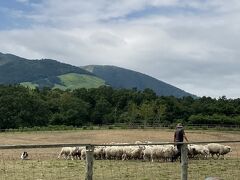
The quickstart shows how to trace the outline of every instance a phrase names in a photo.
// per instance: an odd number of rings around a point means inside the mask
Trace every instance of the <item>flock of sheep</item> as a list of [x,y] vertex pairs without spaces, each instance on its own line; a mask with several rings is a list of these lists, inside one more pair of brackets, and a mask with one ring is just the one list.
[[[158,161],[172,161],[174,156],[178,153],[176,146],[172,145],[150,145],[152,144],[145,145],[141,145],[140,146],[141,142],[137,141],[134,146],[124,146],[124,144],[118,144],[112,143],[113,146],[98,146],[94,147],[93,155],[95,159],[100,160],[136,160],[153,161],[151,162]],[[188,144],[188,158],[201,158],[205,159],[211,156],[213,158],[219,158],[221,155],[224,159],[224,155],[231,151],[231,147],[216,143],[211,143],[206,145],[194,144]],[[84,145],[79,147],[63,147],[57,158],[71,159],[73,160],[78,159],[82,160],[86,159],[86,149]]]

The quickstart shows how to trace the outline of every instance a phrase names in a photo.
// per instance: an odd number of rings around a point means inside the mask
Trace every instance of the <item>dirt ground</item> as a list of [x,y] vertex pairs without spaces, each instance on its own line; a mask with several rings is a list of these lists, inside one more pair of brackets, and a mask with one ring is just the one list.
[[[174,130],[162,129],[131,129],[123,130],[117,129],[119,130],[89,130],[67,131],[49,131],[45,132],[41,131],[35,132],[20,132],[4,133],[0,133],[0,145],[26,144],[44,144],[67,143],[99,143],[97,144],[113,142],[123,143],[121,142],[129,143],[133,143],[136,141],[142,141],[165,142],[172,142],[173,138]],[[240,140],[240,132],[220,131],[194,130],[186,130],[186,134],[190,142],[205,141],[225,141]]]

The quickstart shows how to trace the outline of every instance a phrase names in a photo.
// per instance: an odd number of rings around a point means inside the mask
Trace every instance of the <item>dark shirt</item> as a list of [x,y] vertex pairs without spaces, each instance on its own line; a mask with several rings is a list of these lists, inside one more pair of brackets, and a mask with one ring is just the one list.
[[184,136],[184,131],[183,127],[177,127],[176,131],[175,132],[175,136],[174,134],[176,142],[183,142]]

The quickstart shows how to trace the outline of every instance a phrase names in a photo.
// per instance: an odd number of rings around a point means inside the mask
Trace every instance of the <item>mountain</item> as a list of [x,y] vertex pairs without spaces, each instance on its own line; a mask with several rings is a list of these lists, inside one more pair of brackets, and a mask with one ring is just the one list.
[[125,88],[129,89],[132,88],[136,88],[140,90],[145,90],[143,89],[149,88],[155,91],[156,94],[162,96],[172,96],[179,97],[188,96],[197,97],[180,89],[164,82],[147,75],[134,71],[114,66],[110,66],[106,65],[105,66],[95,65],[90,65],[88,66],[81,67],[86,70],[87,70],[92,73],[105,80],[107,84],[108,84],[114,88]]
[[66,88],[72,89],[84,87],[98,87],[105,84],[104,80],[89,72],[85,70],[78,67],[63,63],[57,62],[59,61],[49,59],[35,60],[30,60],[26,59],[10,54],[4,54],[0,53],[0,84],[21,84],[26,85],[32,87],[48,87],[53,88],[68,89]]
[[72,65],[59,62],[55,60],[47,59],[35,60],[31,60],[23,58],[10,54],[6,54],[0,53],[0,84],[21,84],[33,88],[38,87],[40,88],[45,87],[65,89],[88,88],[96,88],[103,85],[109,85],[115,88],[125,88],[129,89],[136,88],[139,90],[143,90],[149,88],[155,91],[157,95],[164,96],[173,96],[177,97],[190,96],[195,97],[195,96],[180,89],[171,85],[149,76],[138,72],[118,67],[112,66],[108,66],[92,65],[81,67],[72,66]]

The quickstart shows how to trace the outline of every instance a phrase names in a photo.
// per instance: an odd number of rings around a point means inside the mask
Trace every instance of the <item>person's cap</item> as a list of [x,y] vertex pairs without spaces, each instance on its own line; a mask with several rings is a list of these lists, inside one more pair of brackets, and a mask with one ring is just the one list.
[[181,123],[178,123],[176,127],[183,127]]

